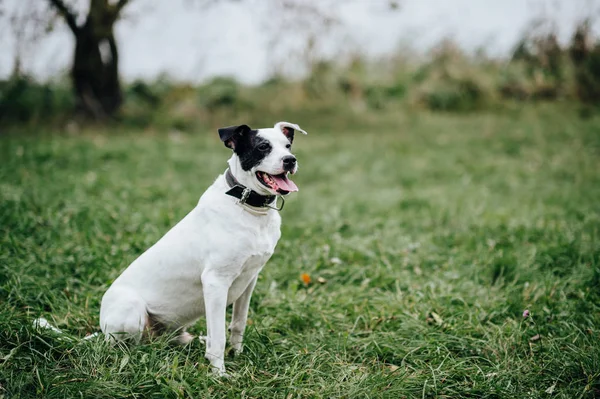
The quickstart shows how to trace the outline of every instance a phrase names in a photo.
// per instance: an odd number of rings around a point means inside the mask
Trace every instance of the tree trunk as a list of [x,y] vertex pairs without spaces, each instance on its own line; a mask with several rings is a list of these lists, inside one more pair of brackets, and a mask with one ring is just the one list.
[[122,95],[118,71],[118,55],[117,46],[114,36],[113,27],[122,8],[127,4],[128,0],[120,0],[114,5],[107,0],[90,0],[90,9],[85,22],[82,27],[77,25],[75,15],[62,0],[48,0],[65,20],[75,37],[76,42],[74,58],[71,76],[79,108],[87,114],[97,119],[106,119],[116,115],[122,103]]
[[[122,102],[122,95],[118,73],[118,52],[112,29],[112,25],[99,28],[88,22],[75,34],[76,42],[74,61],[71,74],[80,109],[98,119],[103,119],[113,116],[118,110]],[[103,34],[97,34],[100,29]]]

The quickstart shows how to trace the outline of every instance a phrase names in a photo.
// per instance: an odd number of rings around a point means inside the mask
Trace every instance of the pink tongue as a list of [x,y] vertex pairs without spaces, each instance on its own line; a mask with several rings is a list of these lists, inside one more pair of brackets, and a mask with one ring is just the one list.
[[295,192],[298,191],[298,188],[294,182],[289,179],[285,175],[281,175],[277,176],[271,175],[271,177],[277,184],[280,189],[291,192]]

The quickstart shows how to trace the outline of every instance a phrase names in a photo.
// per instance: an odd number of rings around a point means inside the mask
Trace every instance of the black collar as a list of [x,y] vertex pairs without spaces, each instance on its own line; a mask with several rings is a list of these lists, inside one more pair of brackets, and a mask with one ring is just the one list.
[[276,195],[262,195],[240,184],[234,177],[228,168],[225,174],[225,178],[230,190],[225,193],[226,194],[239,199],[239,204],[246,204],[255,207],[263,207],[270,208],[270,206],[276,199]]

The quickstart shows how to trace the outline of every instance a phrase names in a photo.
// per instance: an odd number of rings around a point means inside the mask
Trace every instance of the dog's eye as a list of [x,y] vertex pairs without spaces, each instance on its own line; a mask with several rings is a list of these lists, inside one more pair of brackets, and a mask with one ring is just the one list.
[[288,149],[292,148],[291,147],[291,144],[287,144],[286,147]]
[[259,150],[265,152],[263,151],[268,151],[270,149],[270,145],[266,143],[263,143],[258,146],[258,148]]

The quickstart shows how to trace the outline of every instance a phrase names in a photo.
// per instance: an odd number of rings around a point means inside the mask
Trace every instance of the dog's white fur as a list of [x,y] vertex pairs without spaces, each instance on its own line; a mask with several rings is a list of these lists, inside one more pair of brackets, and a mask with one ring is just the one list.
[[[100,315],[100,327],[109,339],[119,339],[124,336],[133,336],[138,340],[145,331],[155,324],[168,331],[180,331],[179,339],[183,344],[193,339],[184,329],[203,315],[207,317],[206,357],[215,371],[224,375],[224,355],[226,340],[226,306],[233,304],[230,343],[236,353],[241,352],[250,299],[260,271],[273,253],[280,236],[281,217],[277,211],[271,210],[262,215],[249,212],[237,203],[237,199],[224,193],[229,190],[224,175],[220,175],[201,197],[196,207],[156,243],[139,257],[115,280],[102,299]],[[289,140],[282,132],[284,125],[304,132],[296,125],[280,121],[274,128],[258,130],[258,135],[268,140],[273,148],[270,154],[250,171],[243,171],[236,153],[228,161],[231,172],[240,183],[263,195],[275,194],[272,190],[259,183],[254,175],[257,170],[274,175],[283,173],[282,158],[291,154],[287,147]]]

